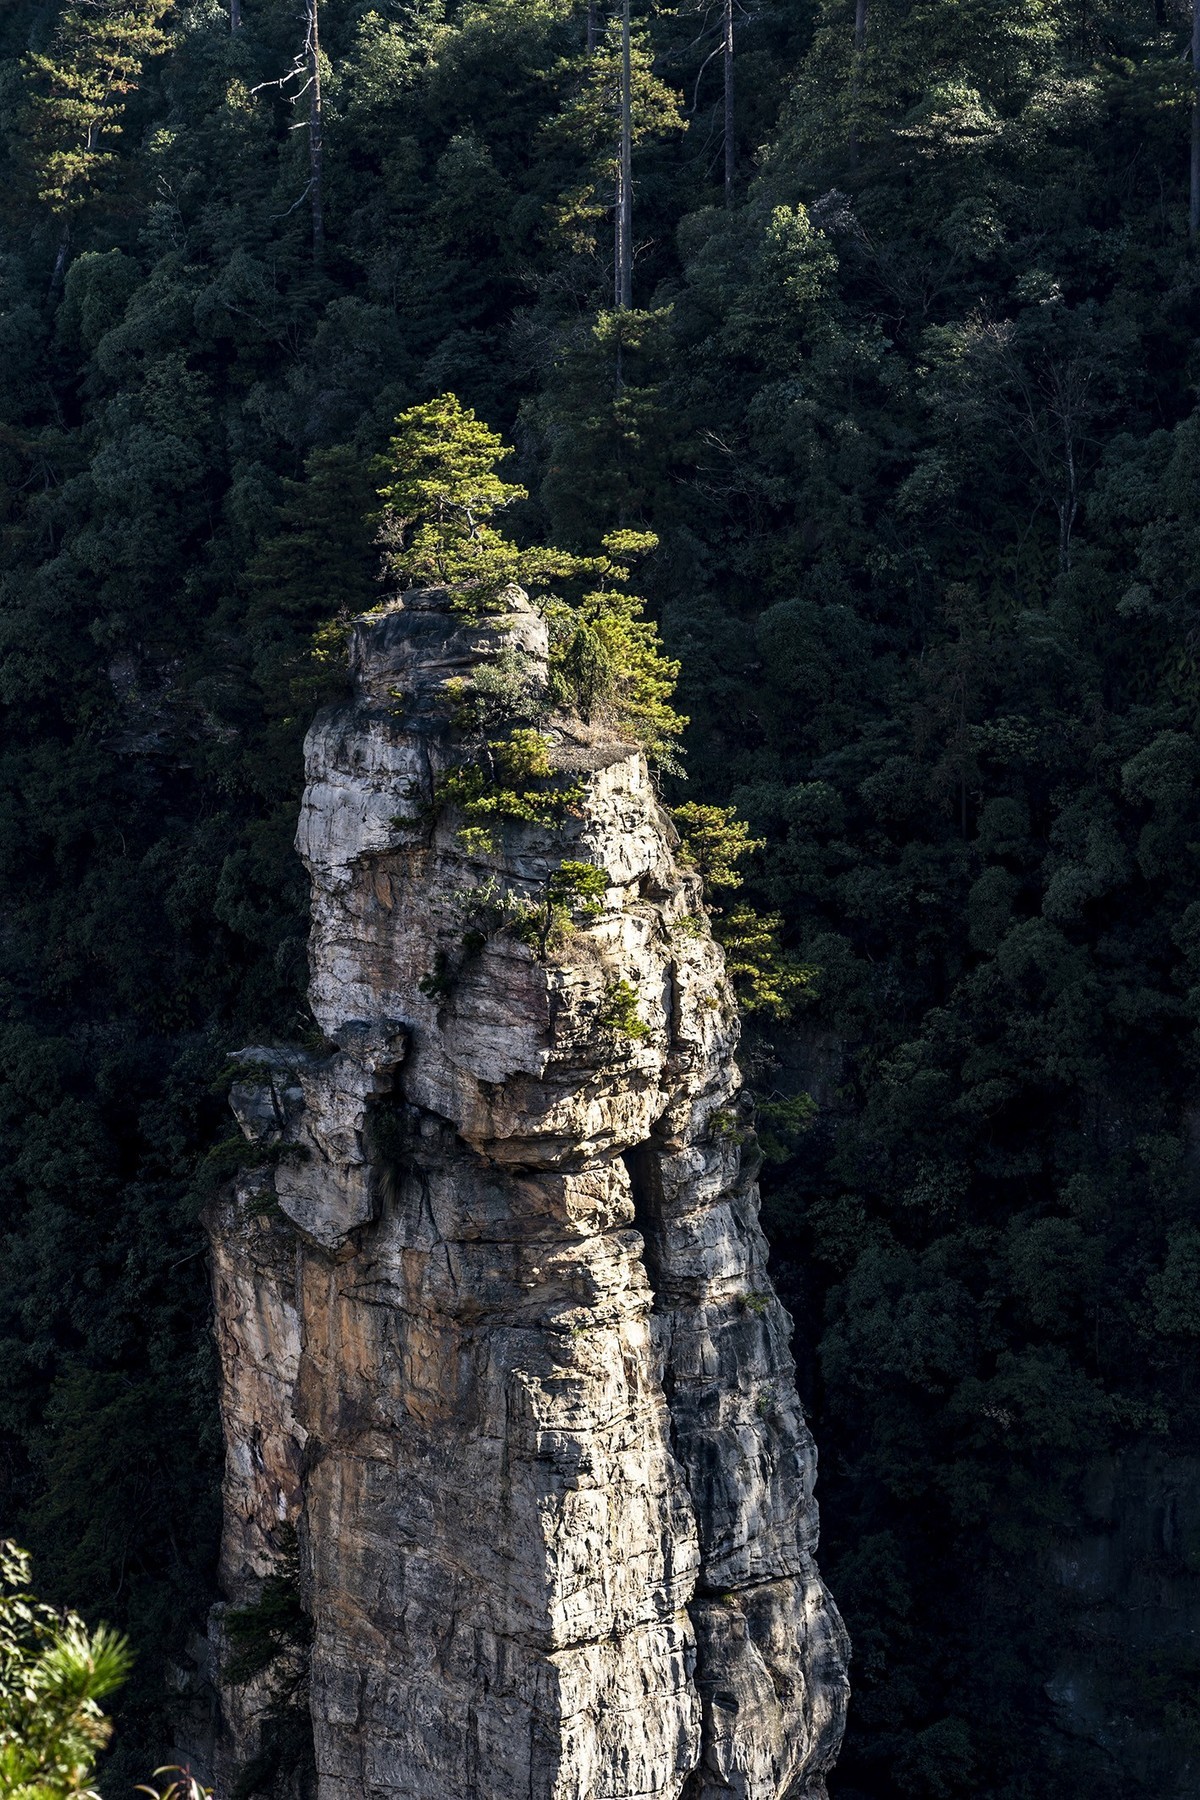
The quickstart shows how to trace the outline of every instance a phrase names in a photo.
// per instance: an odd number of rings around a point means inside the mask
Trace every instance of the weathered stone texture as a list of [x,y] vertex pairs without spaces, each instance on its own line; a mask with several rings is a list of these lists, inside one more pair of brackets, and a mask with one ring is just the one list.
[[[511,644],[544,659],[544,626],[517,594],[511,616],[469,626],[433,591],[356,626],[351,654],[357,698],[313,725],[298,845],[313,877],[312,1002],[328,1053],[244,1051],[234,1109],[268,1159],[212,1217],[228,1464],[223,1575],[231,1599],[253,1593],[279,1519],[299,1519],[314,1628],[312,1706],[320,1800],[716,1800],[818,1795],[839,1743],[845,1703],[845,1634],[815,1567],[814,1450],[796,1397],[786,1318],[770,1287],[752,1172],[737,1117],[736,1013],[694,878],[674,862],[675,836],[637,749],[555,730],[557,762],[583,781],[581,805],[557,829],[509,828],[495,856],[467,856],[452,811],[431,806],[434,785],[454,756],[444,684]],[[566,855],[606,869],[605,904],[543,961],[506,929],[464,948],[465,893],[490,880],[532,898]],[[635,988],[647,1035],[627,1038],[601,1022],[616,981]]]

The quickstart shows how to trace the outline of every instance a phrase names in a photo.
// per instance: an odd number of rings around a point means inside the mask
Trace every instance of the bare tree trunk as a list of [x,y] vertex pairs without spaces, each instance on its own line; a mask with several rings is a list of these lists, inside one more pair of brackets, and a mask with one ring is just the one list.
[[849,147],[852,164],[857,164],[859,151],[858,138],[858,109],[860,96],[862,60],[866,49],[868,25],[868,0],[856,0],[856,7],[850,93],[851,109]]
[[318,267],[323,261],[324,235],[322,180],[322,115],[320,73],[318,0],[308,0],[308,26],[306,48],[309,84],[309,133],[313,260]]
[[64,281],[70,246],[70,222],[68,217],[64,218],[49,289],[49,296],[53,300],[60,290]]
[[1060,575],[1070,573],[1072,536],[1079,509],[1080,483],[1076,454],[1076,428],[1085,417],[1085,400],[1091,377],[1077,358],[1060,367],[1051,366],[1052,413],[1057,416],[1062,431],[1063,489],[1058,508],[1060,523],[1059,563]]
[[622,45],[620,111],[620,140],[616,196],[614,297],[616,310],[629,310],[632,300],[632,181],[631,177],[632,141],[630,0],[624,0],[622,16]]
[[594,55],[597,41],[597,25],[596,0],[588,0],[586,18],[586,49],[589,57]]
[[1200,0],[1193,0],[1191,57],[1193,89],[1190,178],[1189,235],[1194,242],[1200,232]]
[[733,0],[724,0],[723,52],[724,74],[724,194],[726,207],[733,205],[735,166],[735,100],[734,77],[734,25]]
[[241,27],[242,22],[241,11],[241,0],[230,0],[230,26],[231,32],[237,32]]
[[1064,430],[1065,446],[1066,483],[1063,497],[1059,505],[1060,528],[1059,567],[1061,575],[1069,573],[1071,568],[1071,539],[1079,507],[1078,479],[1073,442],[1069,427]]

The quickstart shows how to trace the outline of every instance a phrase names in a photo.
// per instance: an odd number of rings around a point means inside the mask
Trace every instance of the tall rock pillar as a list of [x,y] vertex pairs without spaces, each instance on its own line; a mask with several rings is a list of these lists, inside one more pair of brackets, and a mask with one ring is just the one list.
[[[355,698],[313,724],[298,845],[312,876],[311,999],[325,1051],[245,1050],[233,1102],[257,1162],[211,1216],[227,1454],[223,1580],[232,1602],[254,1596],[285,1522],[297,1524],[312,1633],[310,1692],[318,1800],[763,1800],[819,1795],[840,1741],[846,1698],[844,1630],[815,1568],[814,1449],[796,1397],[787,1318],[772,1290],[738,1115],[737,1014],[694,875],[681,868],[641,750],[552,718],[545,729],[570,800],[555,825],[507,824],[494,851],[465,848],[459,816],[436,795],[456,759],[453,686],[507,653],[536,671],[547,655],[542,620],[515,591],[511,613],[472,625],[430,590],[359,622],[351,646]],[[604,894],[548,949],[513,924],[538,906],[565,858],[603,870]],[[253,1706],[229,1693],[224,1753],[229,1766],[253,1749]]]

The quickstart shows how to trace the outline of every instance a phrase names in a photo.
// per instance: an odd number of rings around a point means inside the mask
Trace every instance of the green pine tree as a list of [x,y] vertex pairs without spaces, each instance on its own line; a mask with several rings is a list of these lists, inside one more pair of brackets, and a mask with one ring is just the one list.
[[625,733],[662,761],[687,723],[671,706],[679,665],[664,655],[657,627],[642,616],[645,602],[628,591],[631,558],[650,553],[658,543],[652,534],[619,529],[605,536],[600,554],[584,557],[543,545],[522,549],[491,522],[500,511],[528,495],[523,488],[500,480],[495,466],[509,454],[500,437],[449,393],[402,413],[387,451],[379,461],[381,511],[378,517],[385,573],[399,585],[446,584],[458,609],[470,614],[503,611],[512,588],[523,587],[546,614],[551,636],[551,686],[555,701]]
[[132,1660],[126,1641],[103,1624],[91,1631],[74,1611],[57,1611],[37,1600],[28,1590],[31,1564],[27,1554],[8,1541],[0,1541],[0,1800],[99,1800],[92,1785],[97,1759],[113,1730],[99,1703],[123,1683]]
[[47,52],[31,52],[25,62],[31,78],[29,133],[40,199],[59,217],[66,218],[89,200],[117,158],[113,145],[123,131],[126,98],[137,89],[145,61],[165,50],[170,36],[162,24],[174,0],[73,0],[59,19]]
[[398,416],[397,429],[379,463],[380,487],[379,541],[384,550],[384,572],[402,586],[443,584],[461,591],[462,604],[488,611],[502,605],[503,589],[519,579],[520,556],[515,546],[490,522],[498,512],[527,496],[524,488],[500,480],[495,466],[510,454],[499,437],[453,394],[443,394]]

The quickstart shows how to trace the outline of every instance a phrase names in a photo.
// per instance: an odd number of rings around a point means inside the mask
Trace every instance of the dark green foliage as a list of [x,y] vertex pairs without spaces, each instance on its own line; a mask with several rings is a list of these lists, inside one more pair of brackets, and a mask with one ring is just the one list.
[[757,1137],[760,1150],[767,1162],[785,1164],[801,1149],[797,1139],[813,1127],[819,1115],[819,1109],[811,1094],[806,1092],[790,1095],[772,1094],[758,1099],[756,1110]]
[[[48,142],[28,124],[34,89],[72,31],[66,6],[14,0],[0,11],[0,820],[4,1022],[0,1038],[0,1517],[34,1549],[48,1593],[128,1631],[140,1656],[123,1698],[114,1790],[169,1743],[165,1672],[212,1600],[218,1458],[199,1209],[229,1130],[217,1076],[239,1043],[304,1034],[306,891],[292,848],[306,722],[340,687],[347,620],[379,600],[373,470],[401,411],[451,392],[517,450],[505,523],[523,552],[559,543],[588,558],[615,525],[640,552],[646,617],[613,577],[558,616],[552,696],[512,665],[462,699],[462,740],[477,748],[537,734],[551,699],[611,708],[620,658],[643,658],[628,727],[649,743],[672,699],[654,625],[681,666],[692,806],[747,820],[744,902],[717,919],[743,987],[767,1003],[745,1045],[769,1160],[766,1209],[822,1451],[823,1554],[856,1642],[852,1728],[835,1790],[845,1800],[1095,1800],[1174,1794],[1195,1732],[1194,1667],[1183,1639],[1137,1626],[1131,1574],[1108,1627],[1060,1572],[1091,1531],[1164,1592],[1195,1593],[1186,1500],[1176,1538],[1137,1538],[1180,1454],[1194,1446],[1200,1200],[1194,1130],[1200,1058],[1200,757],[1197,753],[1200,437],[1194,405],[1197,262],[1186,241],[1186,8],[1147,0],[870,0],[866,48],[855,56],[850,0],[781,0],[738,22],[737,204],[719,204],[717,90],[701,16],[645,17],[644,100],[664,125],[636,149],[637,311],[608,314],[603,65],[586,59],[584,10],[549,0],[420,7],[323,0],[327,256],[311,268],[303,135],[274,82],[299,47],[294,6],[248,0],[236,35],[219,0],[176,0],[129,91],[113,96],[104,163],[77,171],[66,256]],[[579,919],[600,895],[559,888],[521,915],[543,955],[560,912]],[[1092,1670],[1093,1722],[1062,1712],[1060,1674]],[[645,1029],[633,992],[610,996],[609,1030]],[[497,791],[545,796],[544,777],[511,770]],[[651,74],[697,107],[684,134]],[[468,934],[519,924],[504,895]]]
[[279,1781],[287,1781],[295,1792],[309,1793],[314,1772],[312,1730],[308,1701],[312,1622],[302,1606],[299,1544],[295,1528],[286,1525],[279,1530],[276,1566],[263,1582],[258,1598],[248,1606],[227,1610],[223,1623],[229,1650],[223,1669],[224,1678],[235,1686],[265,1679],[265,1696],[261,1708],[263,1723],[261,1749],[235,1783],[232,1800],[251,1800],[252,1795],[270,1795]]
[[[733,803],[761,839],[747,894],[779,911],[784,942],[817,974],[802,1034],[750,1043],[755,1086],[810,1086],[822,1104],[809,1131],[772,1142],[766,1215],[820,1360],[815,1402],[827,1560],[857,1646],[855,1707],[840,1779],[849,1793],[930,1796],[1174,1792],[1186,1751],[1188,1577],[1181,1577],[1174,1638],[1101,1645],[1086,1593],[1056,1573],[1099,1532],[1085,1499],[1100,1458],[1131,1469],[1148,1444],[1179,1456],[1198,1428],[1186,1360],[1186,1289],[1199,1196],[1192,1144],[1196,1051],[1191,935],[1198,791],[1192,629],[1194,480],[1187,316],[1197,281],[1183,238],[1181,118],[1160,109],[1147,135],[1145,95],[1173,42],[1145,9],[873,4],[871,46],[852,133],[847,9],[830,6],[774,152],[744,212],[696,216],[685,225],[686,283],[673,314],[681,353],[658,390],[697,421],[695,505],[663,539],[679,559],[663,590],[693,732],[691,766],[706,801]],[[1059,1672],[1083,1665],[1104,1718],[1136,1717],[1148,1738],[1056,1737]]]
[[145,63],[164,50],[170,39],[163,27],[173,0],[91,0],[90,4],[67,5],[57,19],[47,53],[32,50],[25,64],[30,80],[24,124],[31,142],[30,158],[37,184],[37,198],[55,214],[66,216],[85,203],[115,157],[109,142],[122,134],[127,96],[137,91]]
[[[311,1640],[311,1622],[301,1604],[299,1547],[295,1527],[282,1527],[279,1532],[279,1548],[275,1569],[264,1579],[258,1599],[246,1607],[228,1609],[224,1616],[224,1629],[230,1648],[224,1667],[225,1678],[239,1686],[277,1668],[279,1662],[298,1663]],[[298,1676],[289,1668],[286,1678],[289,1693]]]

